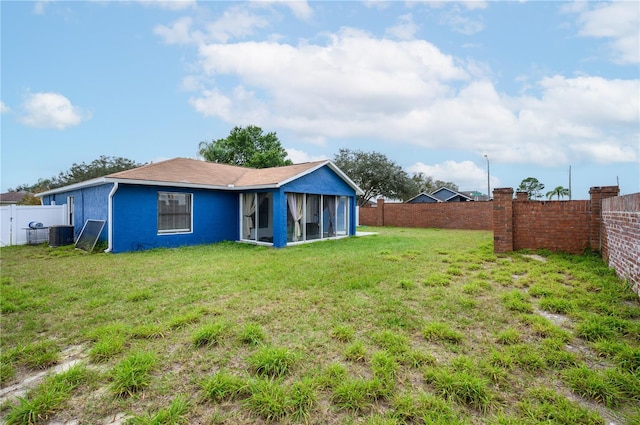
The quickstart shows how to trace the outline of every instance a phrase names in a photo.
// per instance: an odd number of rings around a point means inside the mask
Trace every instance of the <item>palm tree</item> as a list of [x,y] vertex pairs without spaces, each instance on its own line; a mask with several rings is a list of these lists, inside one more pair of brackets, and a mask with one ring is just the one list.
[[554,196],[557,196],[558,201],[561,197],[569,196],[569,189],[565,188],[562,186],[557,186],[556,188],[551,191],[547,192],[546,195],[547,198],[550,199]]

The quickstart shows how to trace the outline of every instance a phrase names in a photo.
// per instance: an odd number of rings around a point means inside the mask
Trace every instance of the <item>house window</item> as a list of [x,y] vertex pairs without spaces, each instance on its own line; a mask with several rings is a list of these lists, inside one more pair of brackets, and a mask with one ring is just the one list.
[[192,228],[192,194],[184,193],[158,192],[158,233],[182,233],[191,232]]
[[70,225],[74,225],[74,197],[70,195],[67,199],[68,215],[68,224]]

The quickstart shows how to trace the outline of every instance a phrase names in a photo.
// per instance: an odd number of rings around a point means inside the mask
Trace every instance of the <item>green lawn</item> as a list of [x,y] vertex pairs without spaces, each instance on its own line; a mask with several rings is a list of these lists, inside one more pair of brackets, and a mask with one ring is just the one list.
[[355,423],[370,424],[569,424],[640,423],[640,308],[637,296],[596,255],[572,256],[537,252],[494,255],[491,232],[426,229],[366,228],[377,235],[273,249],[234,243],[120,254],[85,253],[68,247],[24,246],[1,249],[1,380],[3,389],[71,360],[76,362],[69,370],[49,375],[18,398],[5,396],[0,415],[8,424],[73,420],[88,424],[124,415],[131,424]]

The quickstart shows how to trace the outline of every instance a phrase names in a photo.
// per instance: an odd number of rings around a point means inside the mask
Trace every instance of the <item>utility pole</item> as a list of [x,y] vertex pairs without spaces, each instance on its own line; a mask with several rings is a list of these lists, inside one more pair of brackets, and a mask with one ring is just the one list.
[[571,164],[569,167],[569,200],[572,200],[572,196],[571,177]]
[[487,192],[488,200],[491,200],[490,183],[490,166],[489,159],[487,154],[485,154],[484,157],[486,158],[487,164]]

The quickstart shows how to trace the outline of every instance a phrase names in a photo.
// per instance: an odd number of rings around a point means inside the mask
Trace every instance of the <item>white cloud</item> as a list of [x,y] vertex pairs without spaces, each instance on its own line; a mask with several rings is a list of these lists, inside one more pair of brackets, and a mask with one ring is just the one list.
[[175,21],[171,26],[158,25],[153,29],[154,33],[164,39],[164,42],[168,44],[188,44],[194,42],[196,38],[191,32],[192,18],[188,17],[184,17]]
[[439,19],[441,24],[449,26],[454,31],[467,35],[472,35],[481,31],[484,29],[484,24],[481,19],[468,17],[457,7],[449,11],[444,12],[441,14]]
[[579,35],[587,37],[605,38],[610,40],[609,44],[614,62],[625,64],[632,64],[640,62],[640,38],[637,31],[640,26],[640,3],[633,1],[617,1],[605,3],[593,3],[585,2],[580,7],[566,10],[578,13],[578,22],[580,26]]
[[225,11],[221,17],[215,21],[207,25],[207,30],[208,40],[210,40],[224,43],[233,38],[242,38],[253,34],[255,29],[264,28],[269,25],[269,21],[263,17],[252,13],[243,7],[231,7]]
[[160,36],[168,44],[201,44],[209,42],[213,42],[226,43],[233,39],[239,38],[241,39],[254,34],[256,29],[265,28],[269,26],[269,21],[265,18],[252,12],[245,7],[241,6],[232,6],[224,11],[222,15],[217,19],[207,24],[204,30],[193,29],[194,23],[193,19],[189,17],[183,17],[178,19],[169,26],[163,25],[158,25],[153,29],[154,33]]
[[0,113],[2,114],[10,112],[11,110],[4,102],[0,101]]
[[135,0],[146,6],[159,8],[169,10],[182,10],[190,8],[194,8],[197,4],[197,0]]
[[411,40],[415,38],[415,35],[419,28],[413,21],[412,14],[408,14],[398,17],[398,23],[395,25],[386,29],[386,34],[391,37],[400,40]]
[[[439,164],[430,165],[418,162],[406,169],[412,174],[421,172],[428,176],[432,177],[436,180],[448,181],[457,184],[460,190],[477,190],[485,193],[487,186],[487,169],[480,166],[471,161],[464,161],[460,162],[450,161],[446,161]],[[501,185],[499,178],[491,176],[490,180],[492,189]]]
[[640,112],[638,93],[640,89],[638,80],[608,80],[600,77],[584,76],[572,78],[556,75],[529,82],[535,93],[511,97],[499,92],[490,79],[494,77],[488,65],[456,59],[423,40],[398,41],[378,38],[359,30],[344,28],[314,44],[307,41],[295,45],[275,42],[202,43],[199,47],[199,75],[196,69],[183,83],[195,91],[190,101],[194,108],[205,116],[217,117],[235,125],[240,122],[291,131],[298,140],[321,145],[329,139],[353,139],[377,141],[396,145],[404,144],[488,154],[496,160],[549,166],[586,161],[619,162],[639,157],[639,148],[637,143]]
[[330,159],[323,155],[311,155],[304,151],[292,148],[286,148],[287,154],[287,158],[291,160],[295,164],[299,163],[310,162],[328,159]]
[[623,146],[619,145],[617,141],[611,141],[598,144],[573,144],[569,146],[570,151],[578,158],[585,157],[594,161],[594,162],[603,164],[633,162],[637,163],[639,160],[637,145],[635,149],[629,145]]
[[56,93],[47,92],[45,93],[39,93],[29,94],[22,106],[24,110],[24,115],[20,118],[24,124],[31,127],[46,128],[52,128],[62,130],[70,126],[79,125],[82,121],[90,118],[90,114],[83,113],[81,109],[74,105],[63,95]]
[[45,13],[45,6],[53,0],[39,0],[34,3],[33,13],[36,14],[41,15]]
[[287,7],[293,14],[296,18],[307,21],[311,19],[313,15],[313,10],[306,0],[251,0],[251,4],[256,7],[267,8],[271,8],[275,5],[281,5]]

